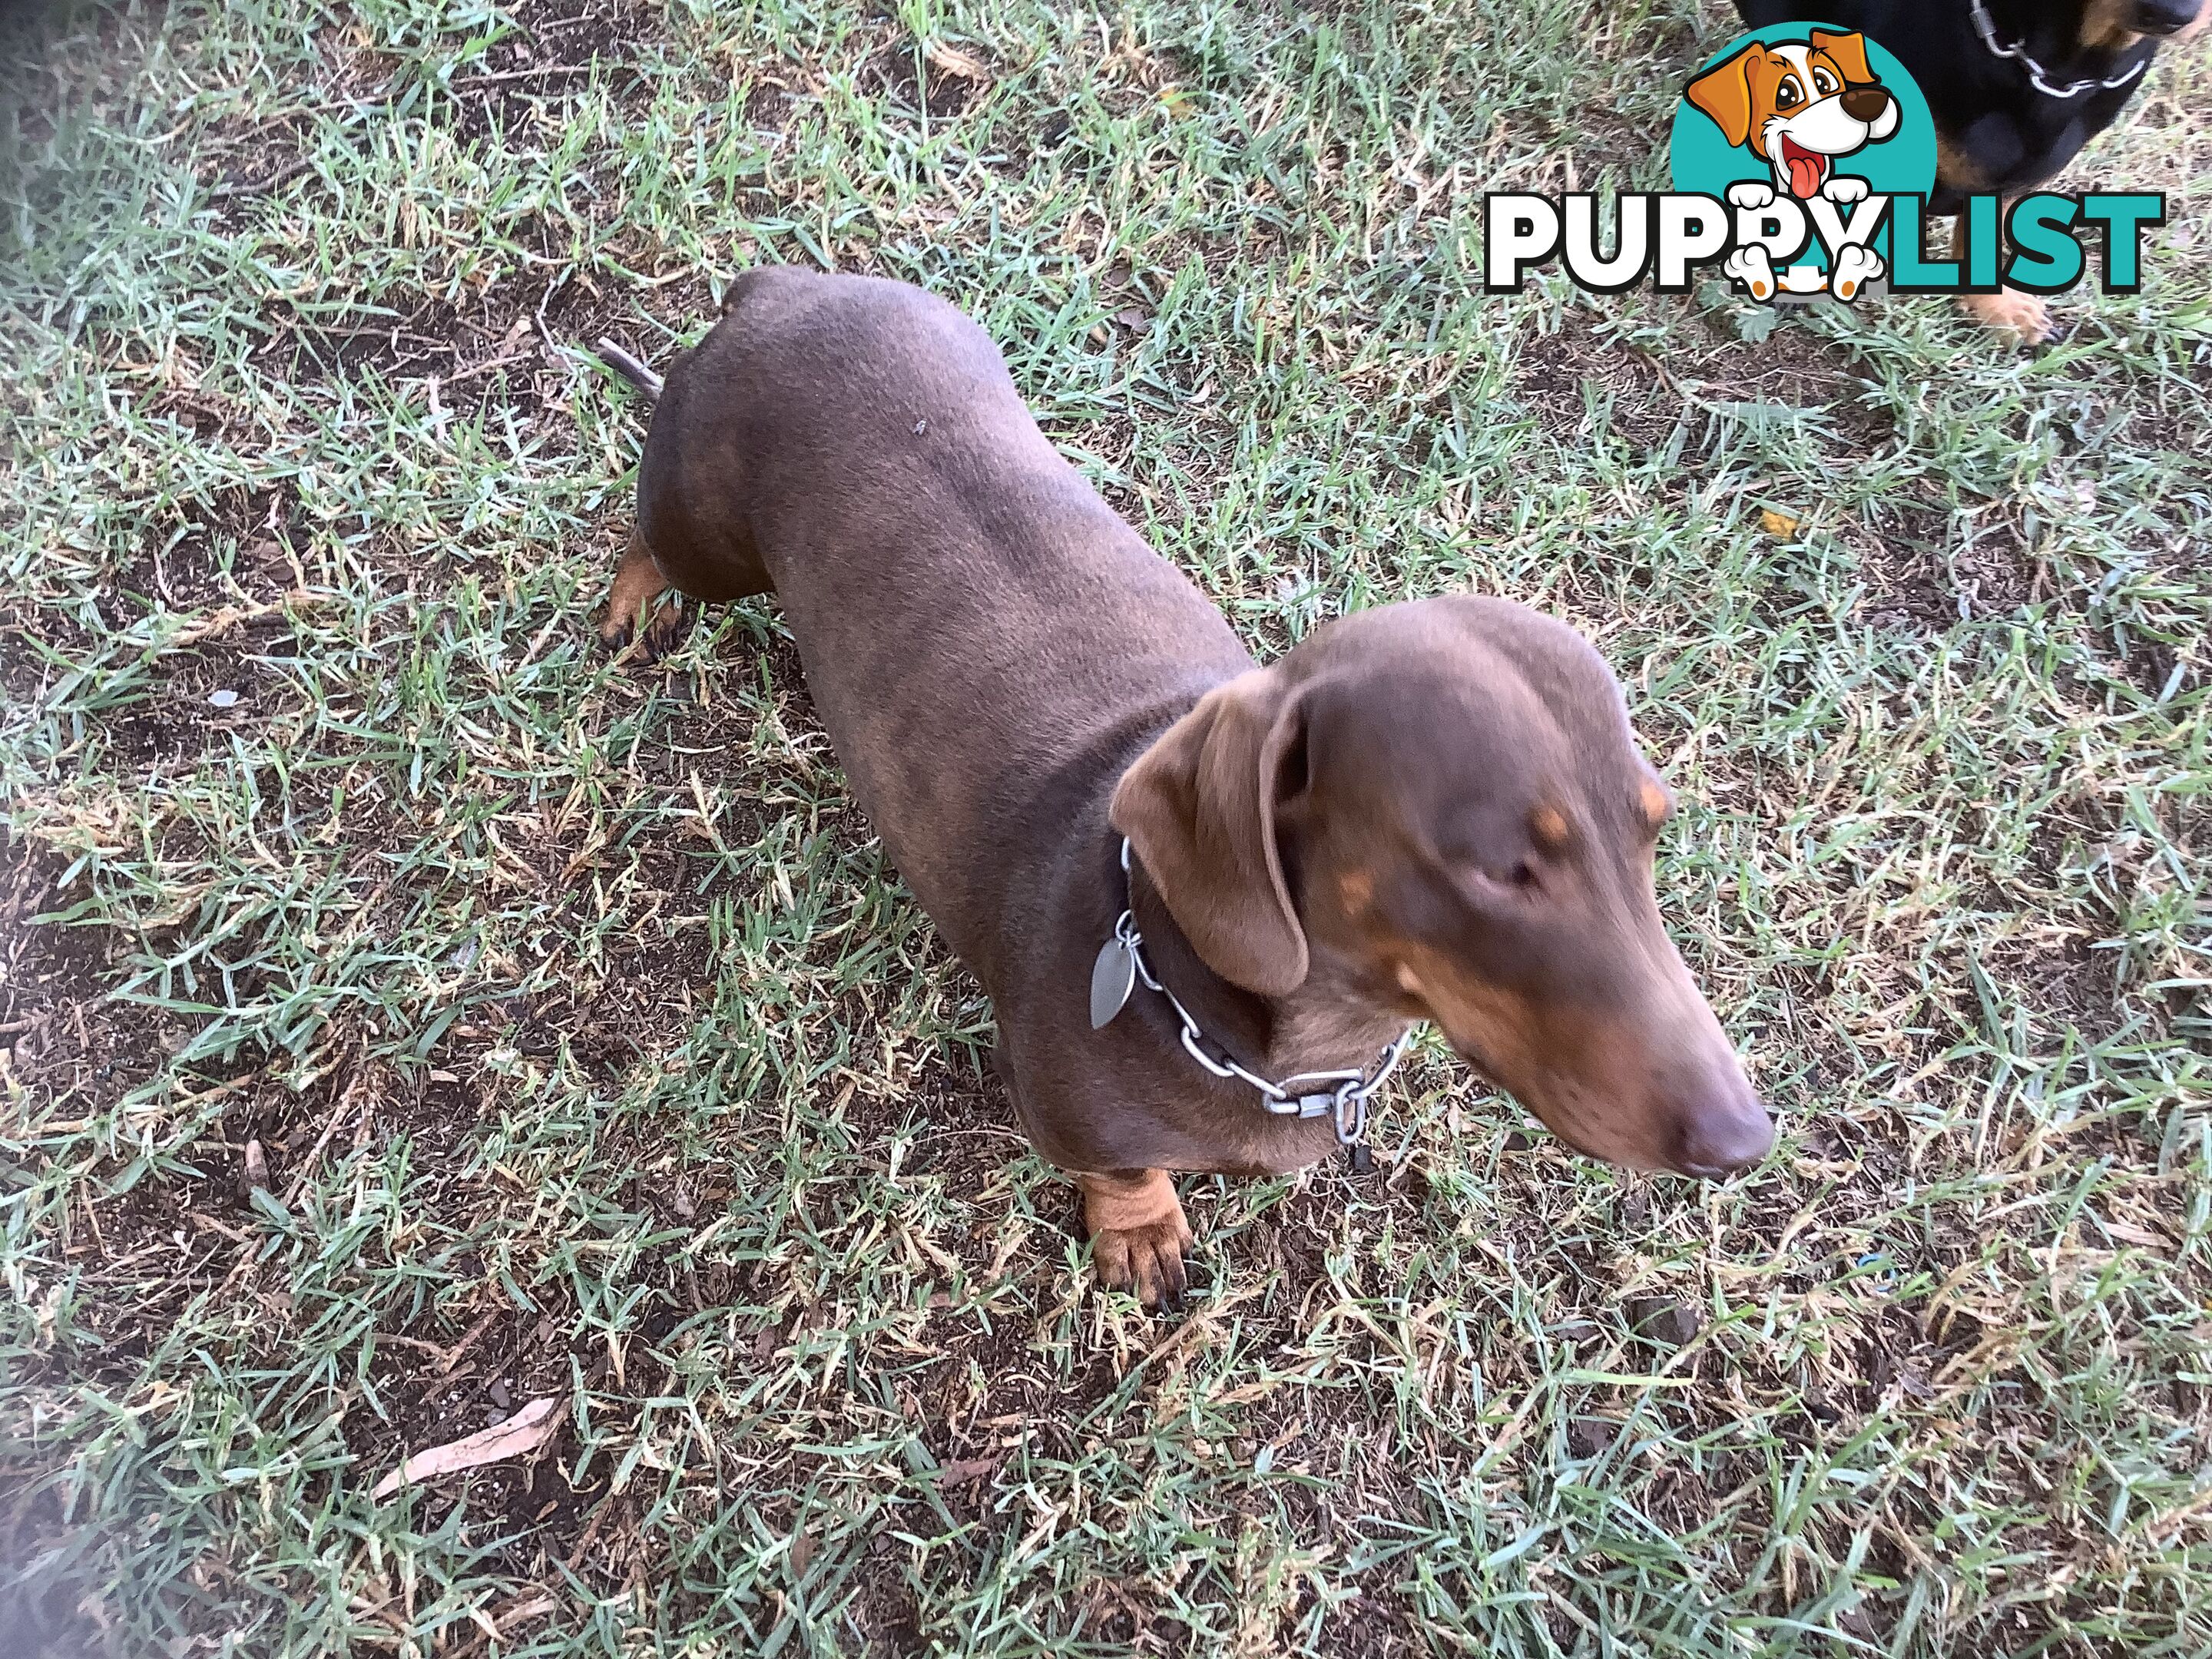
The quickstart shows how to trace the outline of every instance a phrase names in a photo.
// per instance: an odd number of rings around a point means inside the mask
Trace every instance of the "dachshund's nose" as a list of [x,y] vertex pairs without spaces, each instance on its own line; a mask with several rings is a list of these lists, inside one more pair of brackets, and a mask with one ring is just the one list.
[[1671,1166],[1682,1174],[1716,1179],[1757,1164],[1771,1152],[1776,1139],[1772,1121],[1725,1042],[1700,1056],[1676,1080],[1676,1146]]
[[2201,9],[2201,0],[2136,0],[2133,21],[2136,31],[2145,34],[2161,36],[2172,34],[2186,27],[2196,20]]
[[1775,1145],[1773,1124],[1754,1097],[1725,1114],[1708,1114],[1691,1121],[1682,1137],[1676,1168],[1683,1174],[1711,1179],[1748,1169],[1764,1160]]
[[1880,118],[1892,102],[1892,94],[1884,88],[1877,84],[1863,83],[1850,85],[1841,95],[1841,104],[1845,113],[1859,122],[1871,124]]

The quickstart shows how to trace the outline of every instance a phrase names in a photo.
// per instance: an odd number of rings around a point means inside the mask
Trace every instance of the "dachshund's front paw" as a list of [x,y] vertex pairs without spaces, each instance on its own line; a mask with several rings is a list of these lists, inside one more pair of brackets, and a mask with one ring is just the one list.
[[1164,1171],[1152,1170],[1121,1176],[1082,1176],[1085,1219],[1091,1243],[1094,1267],[1103,1287],[1132,1291],[1146,1306],[1155,1308],[1180,1303],[1188,1284],[1183,1256],[1194,1240],[1171,1183]]
[[1179,1305],[1188,1284],[1183,1257],[1194,1238],[1179,1212],[1172,1219],[1133,1229],[1107,1230],[1092,1235],[1093,1261],[1101,1284],[1108,1288],[1131,1291],[1148,1308]]
[[634,538],[616,574],[605,614],[598,629],[600,639],[611,649],[619,650],[635,642],[638,655],[650,663],[666,654],[680,641],[689,614],[667,591],[667,581],[641,539]]
[[1987,328],[2012,331],[2027,345],[2041,343],[2057,332],[2048,308],[2042,298],[2006,288],[1996,293],[1961,295],[1960,303],[1970,316]]
[[619,593],[610,602],[598,631],[601,641],[611,649],[617,651],[634,645],[636,657],[647,663],[657,661],[672,652],[682,639],[690,613],[672,597],[665,594],[650,599],[645,607],[623,605]]

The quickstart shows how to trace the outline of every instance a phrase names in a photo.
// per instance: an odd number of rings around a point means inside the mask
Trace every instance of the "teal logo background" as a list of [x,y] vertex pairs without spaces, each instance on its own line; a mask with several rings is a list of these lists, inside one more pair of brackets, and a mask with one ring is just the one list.
[[[1900,62],[1869,37],[1864,40],[1869,66],[1899,104],[1899,124],[1893,136],[1835,161],[1833,176],[1864,177],[1875,194],[1930,194],[1936,173],[1936,131],[1926,100]],[[1720,126],[1685,97],[1677,104],[1668,149],[1672,182],[1675,191],[1702,192],[1725,200],[1728,186],[1739,181],[1774,182],[1772,168],[1747,148],[1730,147]],[[1691,82],[1752,42],[1804,42],[1814,27],[1838,34],[1855,32],[1838,25],[1809,20],[1767,27],[1738,35],[1687,77]],[[1816,237],[1798,262],[1823,266],[1827,263]],[[1887,223],[1873,244],[1887,260],[1890,252],[1890,226]]]

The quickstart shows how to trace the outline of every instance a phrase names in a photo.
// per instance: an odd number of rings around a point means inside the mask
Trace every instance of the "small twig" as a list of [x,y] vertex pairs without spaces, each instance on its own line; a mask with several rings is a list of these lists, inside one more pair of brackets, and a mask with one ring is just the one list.
[[249,1245],[253,1242],[246,1234],[204,1213],[194,1212],[188,1218],[197,1228],[221,1235],[236,1243]]
[[663,390],[663,378],[641,360],[607,337],[602,336],[594,343],[598,356],[650,402],[657,402]]
[[447,1352],[440,1370],[441,1376],[449,1376],[467,1353],[499,1321],[502,1310],[495,1309],[476,1322],[451,1350]]
[[596,1542],[607,1518],[616,1506],[618,1500],[616,1495],[610,1492],[594,1513],[584,1533],[565,1559],[564,1564],[572,1571],[576,1570],[580,1561],[592,1545]]
[[[200,621],[187,625],[158,646],[163,653],[189,648],[204,641],[225,635],[238,625],[296,609],[309,609],[323,604],[323,596],[295,589],[270,602],[252,602],[242,606],[226,606]],[[240,1086],[249,1079],[228,1085],[194,1098],[202,1100]]]
[[213,187],[210,193],[215,198],[264,194],[276,189],[313,167],[314,157],[304,156],[263,179],[247,181],[227,180]]
[[532,68],[463,77],[447,82],[447,90],[453,91],[543,77],[569,76],[591,74],[596,64],[562,65]]
[[339,1123],[366,1085],[366,1067],[357,1060],[354,1074],[342,1091],[331,1113],[327,1116],[317,1140],[297,1166],[295,1181],[284,1201],[286,1209],[295,1209],[318,1159],[329,1145]]
[[441,383],[447,388],[461,381],[509,364],[526,360],[535,354],[526,350],[507,353],[443,375],[425,377],[426,381],[434,388]]

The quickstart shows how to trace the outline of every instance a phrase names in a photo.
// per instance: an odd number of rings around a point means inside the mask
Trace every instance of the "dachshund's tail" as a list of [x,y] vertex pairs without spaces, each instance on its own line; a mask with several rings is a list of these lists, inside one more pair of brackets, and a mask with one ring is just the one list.
[[657,403],[663,389],[664,379],[635,356],[607,337],[602,337],[595,343],[599,357],[635,388],[649,404]]

